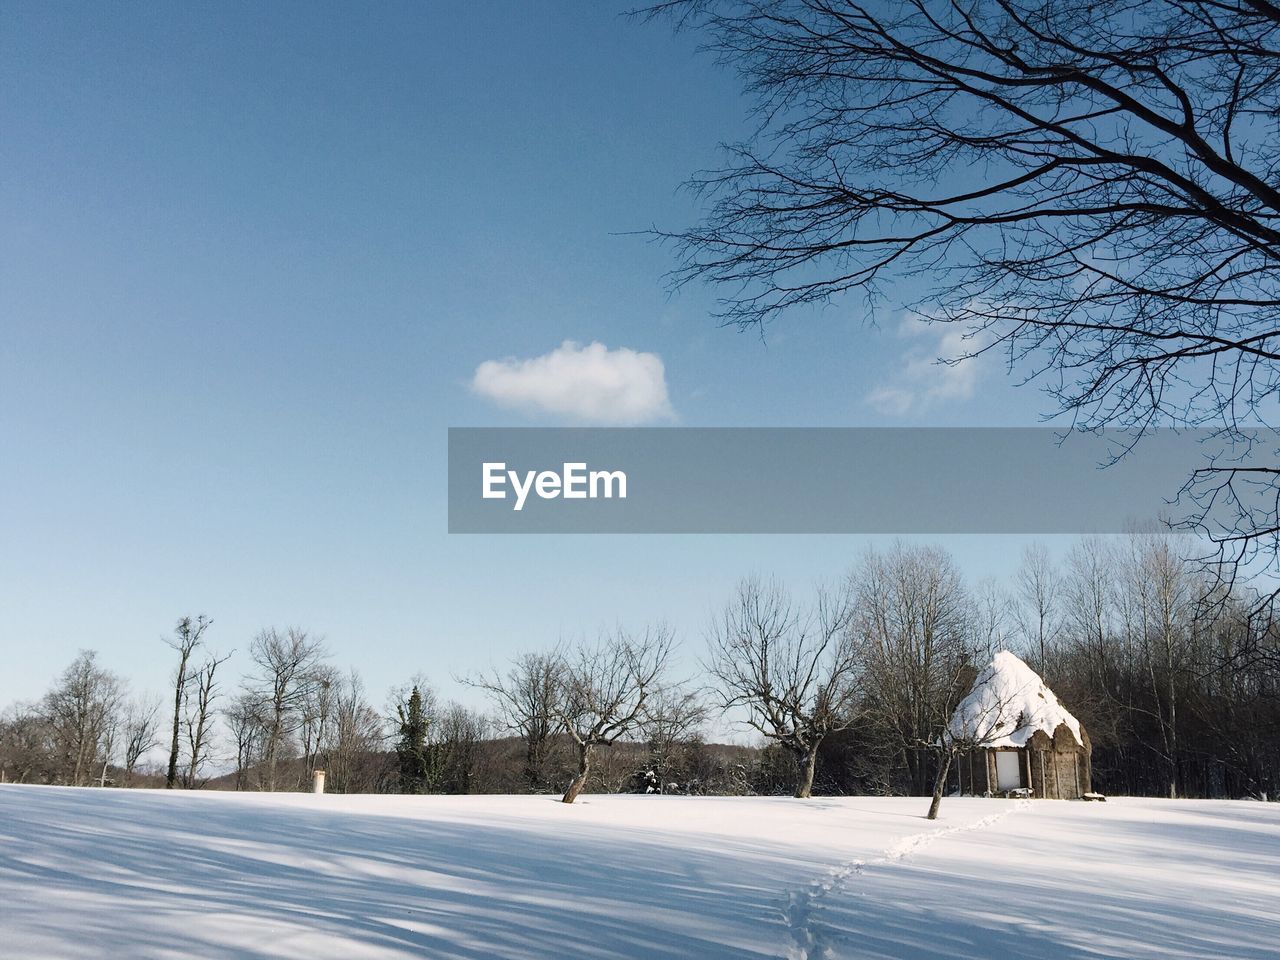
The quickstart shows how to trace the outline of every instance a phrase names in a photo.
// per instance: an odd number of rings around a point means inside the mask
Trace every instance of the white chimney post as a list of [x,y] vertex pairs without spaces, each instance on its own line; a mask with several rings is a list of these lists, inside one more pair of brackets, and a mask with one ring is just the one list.
[[318,795],[324,793],[325,789],[325,771],[317,769],[313,773],[313,793]]

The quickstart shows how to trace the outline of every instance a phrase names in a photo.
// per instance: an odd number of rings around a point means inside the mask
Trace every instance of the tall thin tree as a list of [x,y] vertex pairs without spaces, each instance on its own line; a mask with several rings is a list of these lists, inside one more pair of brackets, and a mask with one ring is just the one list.
[[173,708],[170,747],[165,785],[167,789],[172,789],[178,784],[183,706],[190,678],[189,666],[192,655],[201,642],[206,631],[212,623],[211,618],[201,615],[193,619],[188,616],[180,619],[175,626],[173,636],[165,639],[165,643],[178,654],[179,659],[174,678]]

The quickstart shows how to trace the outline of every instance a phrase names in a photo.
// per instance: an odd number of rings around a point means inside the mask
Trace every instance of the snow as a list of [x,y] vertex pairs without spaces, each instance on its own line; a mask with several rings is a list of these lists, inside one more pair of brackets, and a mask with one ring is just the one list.
[[707,798],[589,795],[570,807],[546,797],[360,797],[75,789],[0,785],[0,955],[15,960],[101,958],[315,958],[571,960],[677,958],[895,958],[909,960],[988,958],[1274,958],[1280,909],[1280,804],[1112,799],[1106,804],[947,798],[937,822],[923,820],[928,798]]
[[1023,747],[1035,732],[1042,731],[1051,738],[1059,725],[1065,724],[1078,744],[1083,745],[1078,720],[1067,711],[1035,672],[1013,652],[1001,651],[995,655],[991,663],[980,672],[967,696],[959,703],[949,723],[948,732],[952,738],[989,747]]

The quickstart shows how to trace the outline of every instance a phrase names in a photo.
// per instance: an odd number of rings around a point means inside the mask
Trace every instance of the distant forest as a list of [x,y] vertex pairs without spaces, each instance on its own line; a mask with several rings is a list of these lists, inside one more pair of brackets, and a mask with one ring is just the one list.
[[[173,661],[172,687],[162,696],[138,695],[91,650],[82,651],[36,700],[9,705],[0,718],[0,777],[9,782],[193,789],[309,790],[314,770],[325,770],[329,792],[450,793],[607,792],[734,794],[928,795],[941,765],[940,733],[979,669],[1000,649],[1012,649],[1034,668],[1090,733],[1094,789],[1122,796],[1280,798],[1280,637],[1265,604],[1186,558],[1188,543],[1159,534],[1080,539],[1059,563],[1041,546],[1028,546],[1011,581],[969,583],[943,548],[902,543],[865,554],[841,580],[803,597],[766,578],[745,578],[701,636],[679,638],[660,625],[522,653],[495,670],[465,678],[487,710],[439,700],[428,677],[408,677],[380,703],[371,698],[356,670],[335,666],[322,639],[308,631],[265,629],[249,641],[238,677],[209,617],[183,617],[164,642]],[[750,746],[709,743],[709,731],[732,723],[750,732]],[[676,644],[698,675],[673,680]]]

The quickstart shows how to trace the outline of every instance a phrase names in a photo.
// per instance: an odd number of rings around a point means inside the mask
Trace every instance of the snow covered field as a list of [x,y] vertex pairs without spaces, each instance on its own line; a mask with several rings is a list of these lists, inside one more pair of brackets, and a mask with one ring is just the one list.
[[0,785],[0,955],[9,958],[474,958],[961,958],[1274,958],[1280,935],[1280,804],[1115,799],[1106,804],[948,799],[936,824],[922,820],[928,799],[791,799],[587,796],[571,807],[543,797],[363,797],[88,790]]

